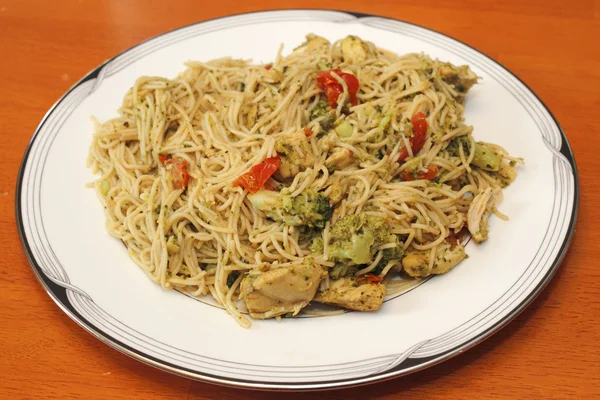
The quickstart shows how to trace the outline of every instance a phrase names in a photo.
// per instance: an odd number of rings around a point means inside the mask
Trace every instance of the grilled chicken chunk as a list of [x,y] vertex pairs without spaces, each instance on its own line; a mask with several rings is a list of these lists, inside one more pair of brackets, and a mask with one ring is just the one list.
[[412,277],[419,278],[427,277],[431,274],[431,270],[429,266],[429,261],[428,256],[426,253],[418,251],[408,251],[402,261],[402,265],[405,272]]
[[442,63],[438,70],[440,78],[449,84],[453,85],[456,90],[461,93],[465,93],[476,83],[478,78],[467,65],[458,66],[448,63]]
[[409,275],[416,278],[424,278],[433,274],[443,274],[448,272],[466,258],[467,256],[462,245],[450,246],[446,245],[438,252],[432,266],[429,265],[429,252],[409,251],[403,259],[402,264],[404,271]]
[[292,179],[300,172],[314,165],[315,161],[315,156],[313,155],[312,148],[306,135],[304,129],[281,137],[276,144],[276,151],[280,154],[281,160],[280,166],[277,172],[277,177],[284,179]]
[[252,271],[242,280],[240,290],[242,298],[249,312],[251,317],[261,319],[270,318],[288,313],[295,315],[312,300],[319,286],[323,273],[322,267],[315,264],[300,264],[292,266],[277,268],[266,272]]
[[333,170],[342,170],[348,166],[353,163],[353,152],[348,149],[340,147],[335,147],[325,161],[325,165],[328,169]]
[[314,300],[325,304],[336,305],[345,308],[358,311],[376,311],[381,305],[387,291],[386,285],[375,283],[359,283],[355,277],[345,277],[330,282],[329,287],[315,296]]
[[455,247],[443,250],[440,254],[438,254],[434,263],[431,273],[434,274],[443,274],[447,272],[464,260],[467,256],[462,245],[457,245]]
[[351,64],[359,64],[369,58],[374,57],[375,51],[374,45],[372,43],[362,40],[356,36],[350,35],[341,41],[341,45],[342,55],[344,62]]
[[488,239],[488,220],[491,213],[496,206],[502,199],[503,195],[501,189],[488,187],[475,197],[469,207],[467,214],[468,229],[475,241],[480,243]]
[[330,47],[330,42],[326,39],[317,35],[313,34],[308,34],[306,37],[306,41],[301,45],[295,49],[294,49],[293,53],[310,54],[317,52],[325,51]]

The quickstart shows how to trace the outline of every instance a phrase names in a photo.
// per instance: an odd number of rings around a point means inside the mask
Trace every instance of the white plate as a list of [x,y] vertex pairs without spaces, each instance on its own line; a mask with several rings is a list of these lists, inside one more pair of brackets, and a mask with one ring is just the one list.
[[[210,382],[255,388],[304,389],[339,387],[371,382],[404,374],[435,364],[475,345],[506,324],[535,298],[556,272],[574,230],[579,193],[575,163],[566,139],[552,115],[532,91],[502,66],[467,45],[427,29],[391,19],[335,11],[289,10],[246,14],[217,19],[181,28],[144,42],[97,67],[66,93],[42,120],[25,154],[19,177],[16,204],[22,242],[33,269],[48,293],[72,319],[105,343],[133,357],[167,371]],[[95,178],[84,165],[93,133],[91,114],[103,121],[115,116],[125,92],[139,75],[176,76],[187,59],[206,60],[224,56],[251,58],[258,62],[272,60],[281,42],[290,50],[310,31],[334,40],[353,33],[397,53],[422,52],[458,64],[468,64],[483,80],[469,92],[466,113],[467,123],[474,125],[476,139],[496,142],[527,161],[515,182],[507,189],[500,209],[512,218],[506,223],[493,218],[490,240],[481,246],[467,245],[470,258],[446,275],[435,277],[417,288],[386,302],[377,313],[352,313],[331,317],[254,321],[251,329],[243,329],[225,312],[154,284],[132,261],[123,245],[105,231],[103,211],[94,191],[83,186]]]

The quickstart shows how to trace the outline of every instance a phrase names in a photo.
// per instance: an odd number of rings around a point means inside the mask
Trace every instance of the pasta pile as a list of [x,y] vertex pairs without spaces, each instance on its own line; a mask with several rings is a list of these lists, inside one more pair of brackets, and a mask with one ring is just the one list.
[[495,144],[476,142],[463,117],[465,96],[478,77],[466,66],[456,66],[419,54],[397,55],[351,35],[332,44],[322,37],[308,34],[306,42],[285,57],[280,53],[271,65],[254,65],[246,61],[226,58],[205,62],[187,62],[187,69],[174,79],[141,76],[126,94],[118,117],[97,125],[89,155],[89,166],[102,176],[94,183],[106,213],[108,232],[124,242],[131,257],[151,279],[167,289],[176,289],[197,296],[211,295],[243,326],[251,325],[244,312],[255,318],[294,316],[312,301],[363,311],[378,309],[386,293],[386,278],[394,274],[413,279],[447,272],[466,257],[461,239],[468,232],[477,243],[488,238],[488,219],[491,214],[506,218],[496,210],[503,188],[515,180],[517,159]]

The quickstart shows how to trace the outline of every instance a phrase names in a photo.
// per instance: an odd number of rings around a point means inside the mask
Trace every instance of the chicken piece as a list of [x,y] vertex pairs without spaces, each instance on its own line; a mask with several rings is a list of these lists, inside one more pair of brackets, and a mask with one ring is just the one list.
[[207,64],[212,66],[219,67],[243,68],[247,66],[247,61],[242,59],[236,59],[228,57],[224,57],[222,58],[217,59],[210,61],[208,61]]
[[313,155],[312,148],[306,135],[303,129],[288,135],[283,136],[276,144],[276,149],[280,156],[281,160],[279,169],[276,174],[278,178],[285,179],[291,179],[300,172],[314,165],[315,161],[315,156]]
[[263,73],[263,78],[266,82],[273,83],[277,83],[282,81],[284,77],[284,75],[282,71],[275,68],[272,68]]
[[311,54],[317,52],[324,52],[329,49],[330,43],[327,39],[314,34],[307,34],[306,37],[306,41],[301,45],[294,49],[293,54],[304,53]]
[[467,214],[468,229],[475,241],[480,243],[488,239],[488,219],[491,213],[496,206],[502,199],[502,193],[501,189],[489,187],[485,189],[475,197],[469,207]]
[[362,40],[356,36],[349,35],[341,41],[341,46],[342,56],[345,63],[352,64],[359,64],[369,58],[374,57],[375,49],[373,44]]
[[360,76],[360,80],[362,81],[369,82],[373,82],[377,81],[381,73],[380,70],[381,67],[376,67],[372,65],[368,65],[362,68],[361,69]]
[[387,288],[384,284],[376,283],[359,283],[355,277],[345,277],[336,280],[330,281],[329,287],[315,296],[314,301],[326,304],[335,305],[348,309],[359,311],[376,311],[381,305],[387,292]]
[[327,134],[320,139],[319,138],[318,144],[319,148],[324,152],[329,152],[335,145],[338,139],[338,136],[334,130],[330,130]]
[[516,169],[509,163],[505,162],[502,162],[499,169],[497,173],[504,187],[508,186],[511,183],[515,180],[517,173]]
[[345,192],[344,188],[340,182],[336,181],[334,181],[330,186],[327,193],[329,200],[330,204],[333,206],[337,205],[343,199]]
[[437,256],[430,274],[444,274],[464,260],[467,256],[462,245],[458,245],[452,248],[446,248]]
[[463,95],[467,93],[470,88],[477,82],[478,77],[470,69],[468,65],[458,66],[448,63],[442,63],[438,69],[438,73],[441,79],[447,83],[453,85],[456,90]]
[[325,166],[330,170],[341,170],[352,164],[353,160],[353,152],[348,149],[340,147],[336,147],[328,157],[325,161]]
[[428,276],[431,274],[432,270],[429,265],[429,258],[427,254],[422,252],[413,250],[406,253],[405,257],[402,260],[402,265],[405,272],[412,277],[419,278],[423,278]]
[[462,245],[457,245],[451,246],[447,244],[446,246],[441,246],[431,268],[429,265],[429,253],[413,250],[409,251],[402,260],[402,265],[405,272],[412,277],[417,278],[424,278],[433,274],[443,274],[447,272],[464,260],[467,256]]
[[240,288],[240,298],[244,300],[246,306],[252,318],[263,319],[270,318],[291,312],[294,316],[313,299],[318,288],[323,275],[323,269],[320,265],[304,263],[270,270],[266,272],[252,271],[242,280]]

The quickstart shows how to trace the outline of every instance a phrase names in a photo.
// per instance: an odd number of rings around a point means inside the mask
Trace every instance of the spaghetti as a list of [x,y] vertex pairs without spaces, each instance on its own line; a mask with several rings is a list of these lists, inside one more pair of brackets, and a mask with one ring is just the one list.
[[503,188],[515,179],[518,160],[496,145],[475,141],[463,118],[465,94],[478,79],[466,65],[458,67],[418,53],[398,56],[351,35],[332,44],[318,36],[308,34],[306,42],[285,57],[280,53],[271,65],[254,65],[246,61],[225,58],[206,62],[187,62],[187,69],[174,79],[142,76],[126,94],[118,117],[97,125],[87,162],[94,172],[103,175],[94,183],[106,213],[106,226],[110,234],[122,240],[132,258],[154,282],[198,296],[212,295],[243,327],[251,325],[243,311],[256,318],[296,315],[311,300],[357,310],[376,310],[386,294],[385,277],[399,273],[411,279],[447,272],[466,257],[460,237],[468,231],[478,243],[488,238],[488,217],[492,214],[506,218],[496,210]]

